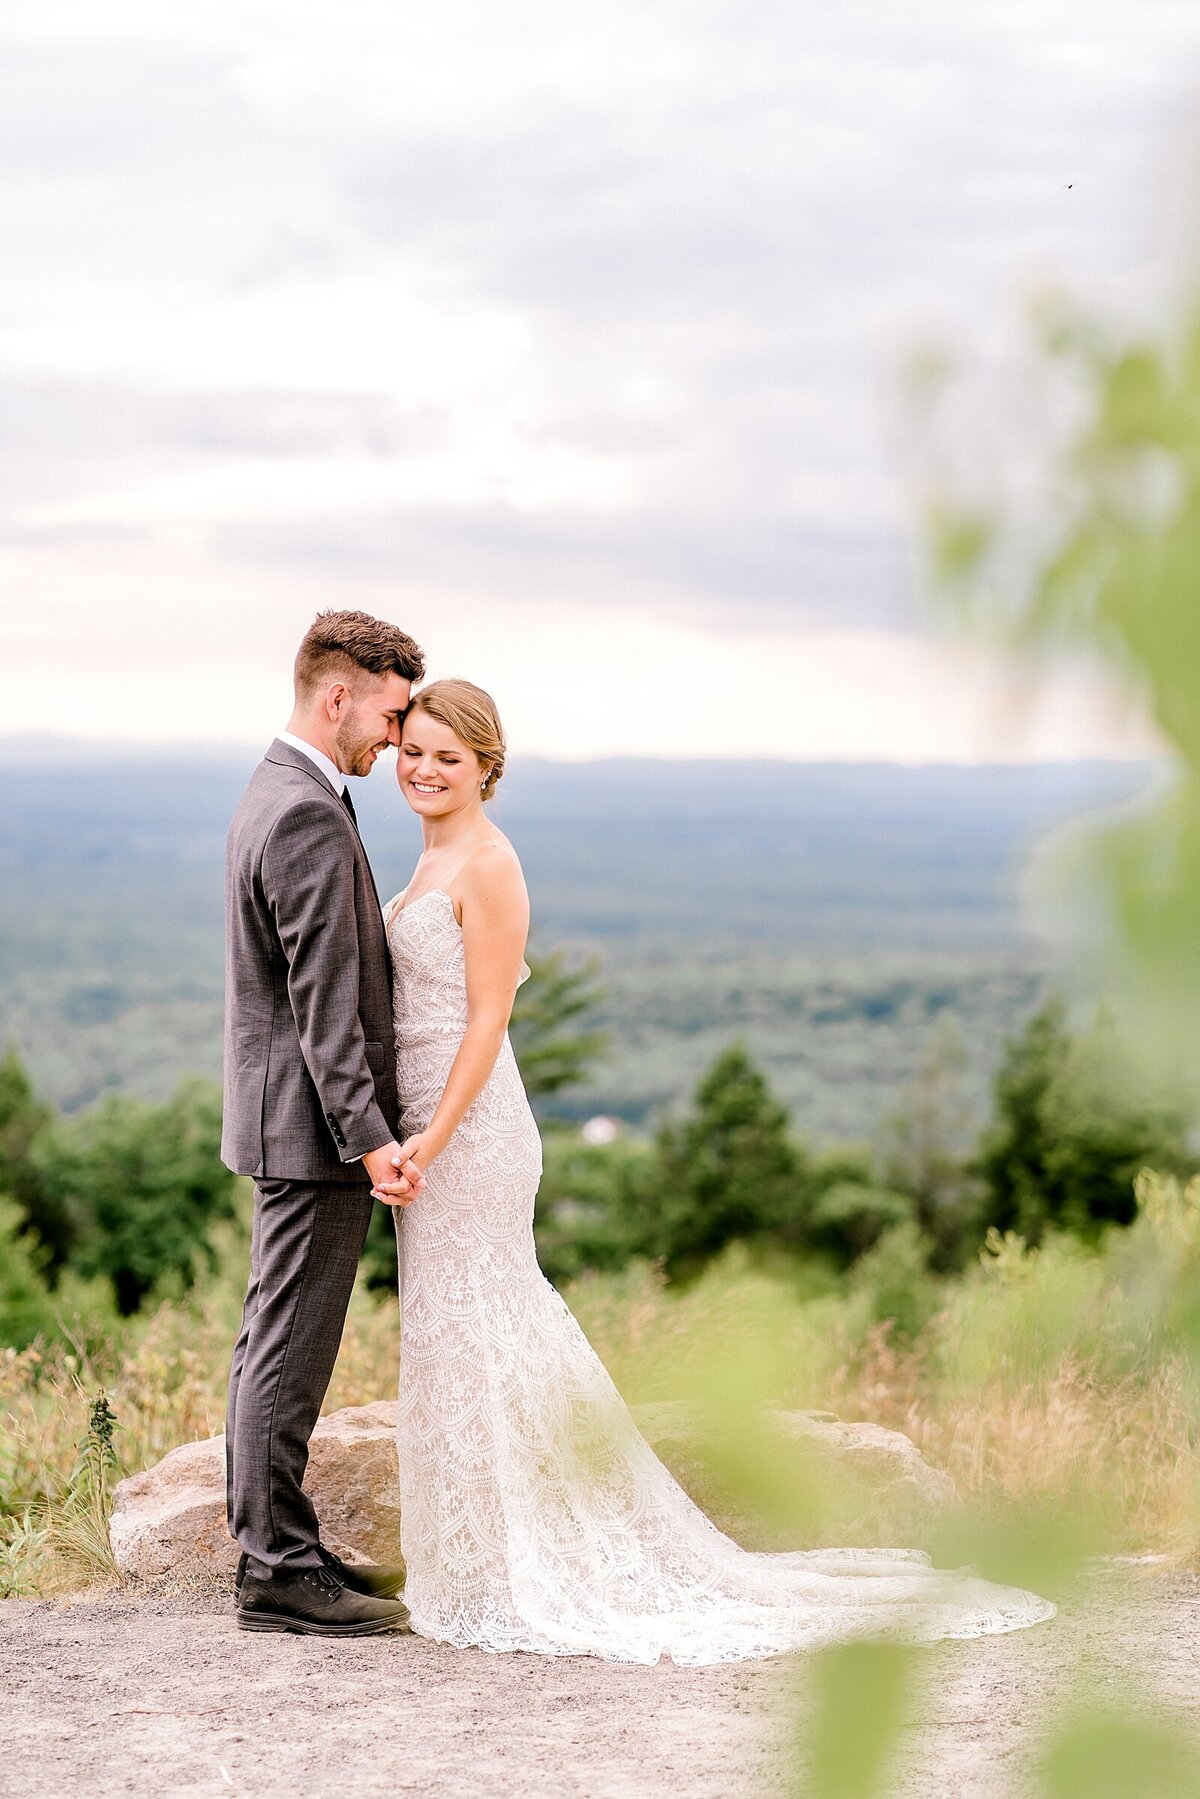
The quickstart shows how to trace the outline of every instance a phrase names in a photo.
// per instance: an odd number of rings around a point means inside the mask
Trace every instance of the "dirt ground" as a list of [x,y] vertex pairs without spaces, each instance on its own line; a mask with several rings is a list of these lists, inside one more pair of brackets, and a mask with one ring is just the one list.
[[[703,1670],[612,1666],[591,1660],[485,1655],[402,1637],[330,1644],[314,1638],[238,1633],[226,1599],[123,1595],[57,1602],[9,1601],[0,1605],[0,1789],[6,1799],[104,1799],[121,1794],[256,1799],[421,1793],[459,1799],[726,1799],[727,1794],[803,1794],[803,1770],[790,1765],[790,1748],[804,1737],[803,1659]],[[1200,1729],[1200,1576],[1160,1567],[1109,1567],[1051,1624],[1028,1632],[921,1651],[925,1701],[889,1788],[895,1799],[1012,1799],[1025,1793],[1042,1717],[1069,1694],[1073,1673],[1082,1670],[1091,1696],[1120,1703],[1140,1684],[1154,1702]]]

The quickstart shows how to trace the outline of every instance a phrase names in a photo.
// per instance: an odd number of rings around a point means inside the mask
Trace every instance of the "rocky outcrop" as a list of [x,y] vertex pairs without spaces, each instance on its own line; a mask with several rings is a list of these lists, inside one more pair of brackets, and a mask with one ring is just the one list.
[[[115,1559],[121,1574],[150,1582],[167,1575],[204,1580],[233,1573],[238,1552],[226,1529],[224,1436],[177,1447],[152,1468],[118,1484],[109,1530]],[[323,1542],[347,1560],[399,1560],[399,1511],[395,1439],[395,1404],[381,1403],[339,1411],[319,1421],[312,1437],[305,1486],[321,1518]]]
[[[723,1530],[752,1548],[793,1548],[823,1543],[917,1545],[955,1492],[947,1476],[928,1466],[908,1437],[872,1424],[845,1423],[825,1413],[781,1412],[768,1415],[751,1438],[722,1429],[685,1404],[663,1404],[634,1408],[639,1428],[685,1488]],[[238,1553],[225,1527],[224,1437],[176,1448],[152,1468],[118,1485],[110,1528],[114,1555],[121,1574],[145,1581],[176,1579],[215,1585],[234,1570]],[[341,1410],[319,1421],[313,1436],[305,1485],[319,1514],[324,1543],[347,1560],[399,1560],[399,1515],[394,1402]]]
[[116,1489],[109,1528],[115,1563],[123,1575],[149,1581],[172,1572],[190,1577],[233,1573],[238,1554],[225,1523],[224,1436],[180,1446],[150,1469],[121,1482]]

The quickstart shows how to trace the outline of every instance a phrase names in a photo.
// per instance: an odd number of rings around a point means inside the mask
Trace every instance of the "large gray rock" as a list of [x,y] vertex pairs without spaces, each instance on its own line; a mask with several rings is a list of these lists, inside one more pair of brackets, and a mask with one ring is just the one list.
[[[153,1467],[118,1484],[109,1531],[115,1559],[121,1573],[144,1581],[168,1576],[206,1580],[234,1572],[238,1551],[226,1528],[224,1436],[177,1447]],[[320,1420],[313,1433],[305,1485],[321,1518],[323,1542],[347,1560],[399,1560],[399,1514],[394,1403],[343,1409]]]
[[[750,1548],[796,1548],[826,1543],[918,1545],[935,1516],[955,1495],[948,1477],[928,1466],[907,1436],[870,1424],[846,1424],[825,1413],[771,1413],[752,1436],[719,1427],[686,1404],[661,1404],[634,1408],[639,1428],[686,1489],[722,1529]],[[238,1554],[225,1526],[224,1437],[174,1449],[155,1466],[117,1486],[110,1529],[114,1555],[121,1574],[145,1581],[176,1579],[212,1584],[233,1572]],[[341,1410],[319,1421],[312,1439],[306,1485],[321,1521],[323,1542],[347,1560],[399,1560],[399,1513],[394,1402]]]

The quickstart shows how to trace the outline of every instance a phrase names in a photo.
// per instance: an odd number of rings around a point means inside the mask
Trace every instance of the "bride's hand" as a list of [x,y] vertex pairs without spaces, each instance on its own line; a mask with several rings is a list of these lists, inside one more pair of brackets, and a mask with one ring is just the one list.
[[429,1131],[415,1134],[404,1141],[397,1153],[397,1161],[406,1176],[412,1180],[414,1168],[420,1185],[424,1186],[424,1178],[429,1165],[436,1157],[439,1147],[435,1144]]
[[[392,1168],[398,1169],[412,1189],[410,1200],[418,1195],[425,1186],[425,1170],[438,1152],[428,1132],[418,1132],[412,1137],[407,1137],[392,1156]],[[395,1204],[386,1193],[379,1193],[372,1187],[372,1196],[388,1204]]]
[[388,1205],[403,1207],[411,1203],[424,1188],[424,1176],[413,1162],[406,1163],[400,1145],[394,1141],[362,1156],[362,1164],[372,1183],[371,1191],[372,1197]]

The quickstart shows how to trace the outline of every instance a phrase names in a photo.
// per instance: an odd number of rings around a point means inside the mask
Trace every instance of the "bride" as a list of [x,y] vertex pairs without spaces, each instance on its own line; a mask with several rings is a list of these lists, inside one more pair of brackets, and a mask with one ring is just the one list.
[[1008,1631],[1050,1618],[1055,1607],[1031,1594],[933,1570],[918,1552],[846,1550],[767,1555],[742,1551],[702,1514],[648,1447],[567,1307],[537,1268],[532,1225],[541,1167],[540,1141],[506,1032],[516,989],[524,976],[529,903],[517,854],[483,809],[504,772],[505,742],[493,700],[465,680],[442,680],[418,692],[405,719],[396,772],[400,789],[422,822],[424,848],[408,887],[385,908],[392,960],[402,1151],[425,1175],[424,1189],[398,1214],[402,1333],[398,1442],[407,1602],[415,1632],[447,1643],[549,1654],[590,1654],[617,1661],[704,1664],[766,1656],[867,1633],[925,1640]]

